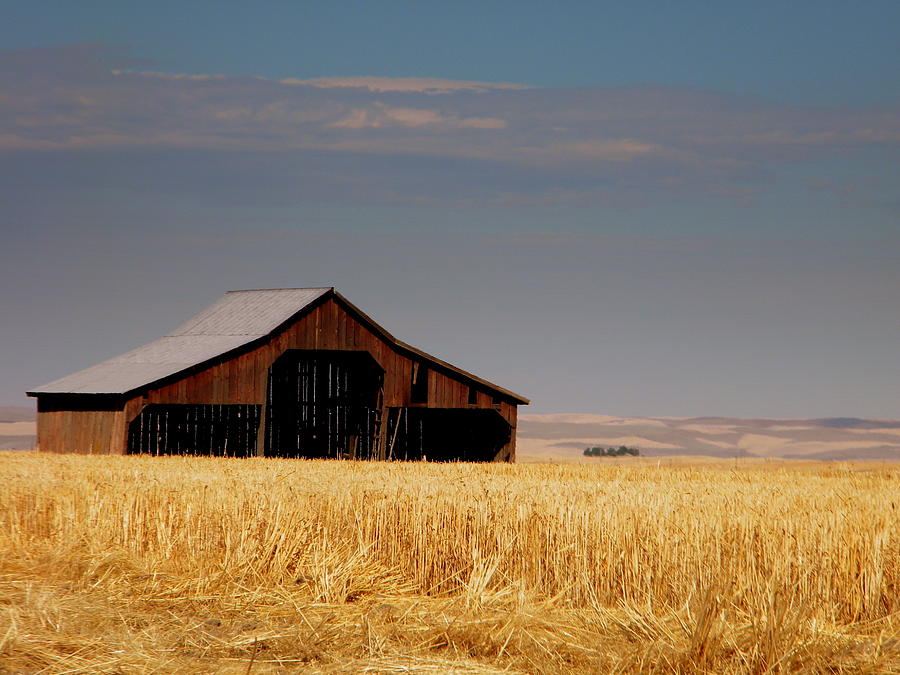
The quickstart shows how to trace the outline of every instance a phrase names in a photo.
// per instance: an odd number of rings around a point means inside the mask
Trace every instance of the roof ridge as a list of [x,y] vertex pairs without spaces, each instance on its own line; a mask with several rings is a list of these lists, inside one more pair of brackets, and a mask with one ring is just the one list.
[[334,286],[327,286],[323,287],[296,287],[274,288],[239,289],[231,290],[224,292],[227,294],[235,293],[258,292],[283,291],[299,291],[322,290],[334,290]]

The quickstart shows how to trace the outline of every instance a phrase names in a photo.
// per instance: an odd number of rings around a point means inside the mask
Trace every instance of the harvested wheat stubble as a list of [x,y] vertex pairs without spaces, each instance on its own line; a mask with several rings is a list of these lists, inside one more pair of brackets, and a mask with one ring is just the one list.
[[12,672],[463,672],[900,672],[900,470],[884,467],[721,463],[710,466],[657,465],[654,461],[609,465],[495,465],[78,456],[2,453],[0,465],[0,669]]

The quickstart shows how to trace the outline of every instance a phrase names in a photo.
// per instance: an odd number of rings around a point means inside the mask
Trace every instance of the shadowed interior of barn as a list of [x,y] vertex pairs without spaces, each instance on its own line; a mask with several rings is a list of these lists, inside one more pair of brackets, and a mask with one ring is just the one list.
[[164,454],[454,461],[515,461],[516,408],[528,400],[401,342],[331,288],[232,291],[172,333],[132,351],[27,392],[38,399],[38,449],[55,452]]

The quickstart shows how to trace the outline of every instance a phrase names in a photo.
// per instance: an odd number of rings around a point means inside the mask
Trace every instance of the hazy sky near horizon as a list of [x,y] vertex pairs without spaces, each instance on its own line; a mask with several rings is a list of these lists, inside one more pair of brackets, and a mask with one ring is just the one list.
[[900,416],[900,55],[898,2],[680,3],[386,2],[132,3],[0,2],[0,287],[0,404],[27,404],[23,391],[159,337],[230,289],[333,285],[398,337],[533,399],[528,412],[767,417]]

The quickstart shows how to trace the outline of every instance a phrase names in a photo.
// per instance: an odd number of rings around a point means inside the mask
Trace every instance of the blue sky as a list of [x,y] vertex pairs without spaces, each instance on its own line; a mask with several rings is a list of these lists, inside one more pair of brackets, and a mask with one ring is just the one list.
[[10,49],[61,43],[98,42],[116,46],[166,72],[217,73],[303,78],[369,75],[514,82],[542,87],[619,86],[658,84],[685,86],[799,102],[867,104],[898,102],[896,63],[900,58],[896,37],[900,6],[894,1],[705,2],[467,2],[438,3],[406,2],[173,2],[131,3],[110,0],[87,2],[4,3],[3,45]]
[[900,100],[899,3],[520,3],[51,3],[4,3],[0,39],[0,272],[0,404],[22,403],[22,391],[157,337],[230,288],[334,285],[401,338],[534,399],[533,412],[589,412],[631,415],[823,416],[842,415],[896,417],[900,398],[900,201],[897,194]]

